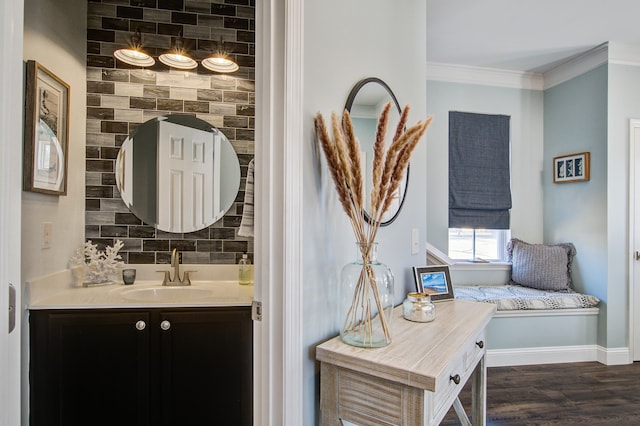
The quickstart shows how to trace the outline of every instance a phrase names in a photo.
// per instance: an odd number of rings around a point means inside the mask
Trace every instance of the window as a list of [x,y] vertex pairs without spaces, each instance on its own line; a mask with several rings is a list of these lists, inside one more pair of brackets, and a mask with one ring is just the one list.
[[510,235],[509,227],[511,206],[510,175],[509,124],[510,117],[502,115],[491,115],[449,111],[449,257],[454,259],[475,260],[505,260],[505,247]]
[[475,229],[449,228],[449,249],[448,256],[453,259],[460,260],[506,261],[506,245],[510,238],[510,230]]

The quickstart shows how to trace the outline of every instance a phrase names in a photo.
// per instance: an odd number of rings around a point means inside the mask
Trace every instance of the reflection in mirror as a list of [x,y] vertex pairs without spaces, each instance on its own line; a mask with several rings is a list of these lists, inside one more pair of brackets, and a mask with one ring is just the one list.
[[236,198],[240,184],[240,167],[238,158],[230,142],[222,132],[204,121],[189,115],[174,114],[155,118],[140,125],[128,136],[121,148],[116,161],[116,179],[117,187],[124,202],[134,215],[146,223],[156,226],[159,230],[177,233],[193,232],[208,227],[223,217]]
[[[385,146],[390,146],[400,118],[401,109],[393,92],[385,82],[377,78],[372,77],[361,80],[353,88],[348,97],[345,107],[349,112],[353,123],[355,134],[360,143],[361,151],[361,158],[365,187],[365,216],[367,221],[371,222],[369,209],[373,179],[372,167],[373,163],[373,147],[376,136],[377,122],[381,112],[386,103],[390,102],[392,106],[390,111],[385,141]],[[404,179],[401,184],[394,202],[381,219],[380,226],[386,226],[393,222],[399,213],[405,197],[409,176],[409,166],[407,166]]]

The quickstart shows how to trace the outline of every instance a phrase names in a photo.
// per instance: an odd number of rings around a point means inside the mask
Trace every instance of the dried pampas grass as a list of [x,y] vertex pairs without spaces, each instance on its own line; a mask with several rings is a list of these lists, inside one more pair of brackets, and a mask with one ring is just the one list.
[[[375,279],[372,269],[365,266],[370,262],[371,252],[382,218],[393,202],[410,160],[411,155],[432,121],[431,116],[405,130],[409,111],[409,105],[403,110],[393,138],[388,148],[384,146],[391,103],[386,103],[378,120],[374,144],[373,173],[373,182],[368,209],[370,221],[365,221],[364,190],[364,178],[361,171],[360,146],[355,134],[349,112],[345,109],[341,123],[338,115],[333,113],[331,117],[331,129],[333,137],[330,137],[322,115],[318,113],[314,120],[316,133],[326,159],[341,204],[351,223],[357,243],[363,248],[362,255],[364,265],[344,327],[355,327],[360,325],[358,309],[371,313],[371,307],[362,302],[370,300],[366,296],[372,290],[386,338],[390,341],[388,326],[381,304],[377,286],[371,284]],[[367,326],[371,327],[369,316]]]

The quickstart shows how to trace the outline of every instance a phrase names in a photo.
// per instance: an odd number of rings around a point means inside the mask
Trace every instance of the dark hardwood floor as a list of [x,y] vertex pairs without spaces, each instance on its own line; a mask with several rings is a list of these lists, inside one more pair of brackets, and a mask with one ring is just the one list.
[[[581,363],[488,368],[487,383],[487,426],[579,425],[584,426],[640,425],[640,363],[617,366],[606,366],[595,362]],[[459,397],[467,412],[471,412],[471,386],[467,384]],[[452,408],[441,425],[459,425],[460,423]]]

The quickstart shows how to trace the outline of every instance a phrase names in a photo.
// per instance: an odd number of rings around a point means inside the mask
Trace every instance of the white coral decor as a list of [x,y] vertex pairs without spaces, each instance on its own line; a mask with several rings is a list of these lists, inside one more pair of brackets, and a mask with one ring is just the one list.
[[104,251],[99,251],[96,244],[92,244],[90,239],[81,247],[76,250],[70,260],[71,264],[81,266],[84,276],[83,281],[94,283],[102,283],[113,279],[124,264],[121,257],[118,253],[123,246],[122,241],[117,240],[113,247],[107,245]]

